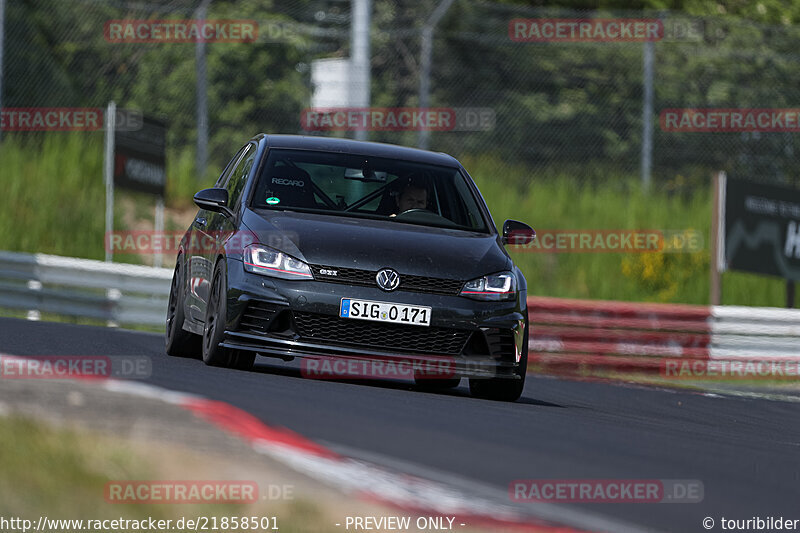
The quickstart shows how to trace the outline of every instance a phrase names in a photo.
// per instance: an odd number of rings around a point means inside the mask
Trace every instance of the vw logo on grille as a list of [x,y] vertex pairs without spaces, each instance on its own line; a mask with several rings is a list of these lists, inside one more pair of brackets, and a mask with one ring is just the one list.
[[399,286],[400,280],[399,274],[391,268],[379,270],[376,276],[376,282],[380,288],[387,291],[391,291],[395,289]]

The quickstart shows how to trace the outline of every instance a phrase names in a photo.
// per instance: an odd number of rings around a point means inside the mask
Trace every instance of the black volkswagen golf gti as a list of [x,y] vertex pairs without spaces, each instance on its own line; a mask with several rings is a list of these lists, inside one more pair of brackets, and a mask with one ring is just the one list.
[[[166,352],[173,356],[201,356],[208,365],[250,369],[257,355],[309,362],[324,359],[411,363],[417,383],[428,388],[454,387],[467,377],[472,395],[514,402],[523,391],[527,361],[528,327],[525,279],[503,247],[511,242],[523,244],[536,237],[532,229],[521,222],[507,220],[500,235],[476,186],[460,163],[449,155],[396,146],[341,139],[260,134],[245,144],[227,165],[214,187],[198,192],[193,199],[200,209],[181,242],[170,294],[166,332]],[[427,373],[430,368],[448,368],[450,372]]]

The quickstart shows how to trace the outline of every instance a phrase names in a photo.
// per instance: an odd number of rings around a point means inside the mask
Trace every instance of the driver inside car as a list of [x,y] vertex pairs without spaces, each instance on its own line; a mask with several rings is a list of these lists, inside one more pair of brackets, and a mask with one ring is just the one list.
[[410,178],[407,185],[397,194],[396,198],[397,209],[395,213],[391,215],[393,217],[412,209],[427,209],[428,203],[428,193],[427,188],[423,182],[417,178]]

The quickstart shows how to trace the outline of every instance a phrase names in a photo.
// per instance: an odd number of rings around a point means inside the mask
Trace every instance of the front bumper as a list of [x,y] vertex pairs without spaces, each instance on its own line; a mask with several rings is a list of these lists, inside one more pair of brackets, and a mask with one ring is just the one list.
[[[348,358],[390,361],[414,361],[437,364],[447,361],[457,377],[520,379],[520,358],[527,348],[524,336],[527,311],[523,294],[514,302],[481,302],[462,297],[403,291],[385,292],[378,288],[317,281],[287,281],[245,272],[240,261],[228,259],[228,313],[223,347],[252,351],[262,355],[289,360],[296,358]],[[431,306],[431,326],[411,326],[338,318],[341,298],[387,301],[403,304]]]

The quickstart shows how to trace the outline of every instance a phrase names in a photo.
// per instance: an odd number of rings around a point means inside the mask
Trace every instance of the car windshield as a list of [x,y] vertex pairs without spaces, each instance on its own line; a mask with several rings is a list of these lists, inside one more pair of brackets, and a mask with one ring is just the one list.
[[340,216],[364,217],[404,223],[487,232],[487,225],[466,179],[457,169],[398,160],[338,153],[272,149],[259,177],[251,207],[317,212]]

